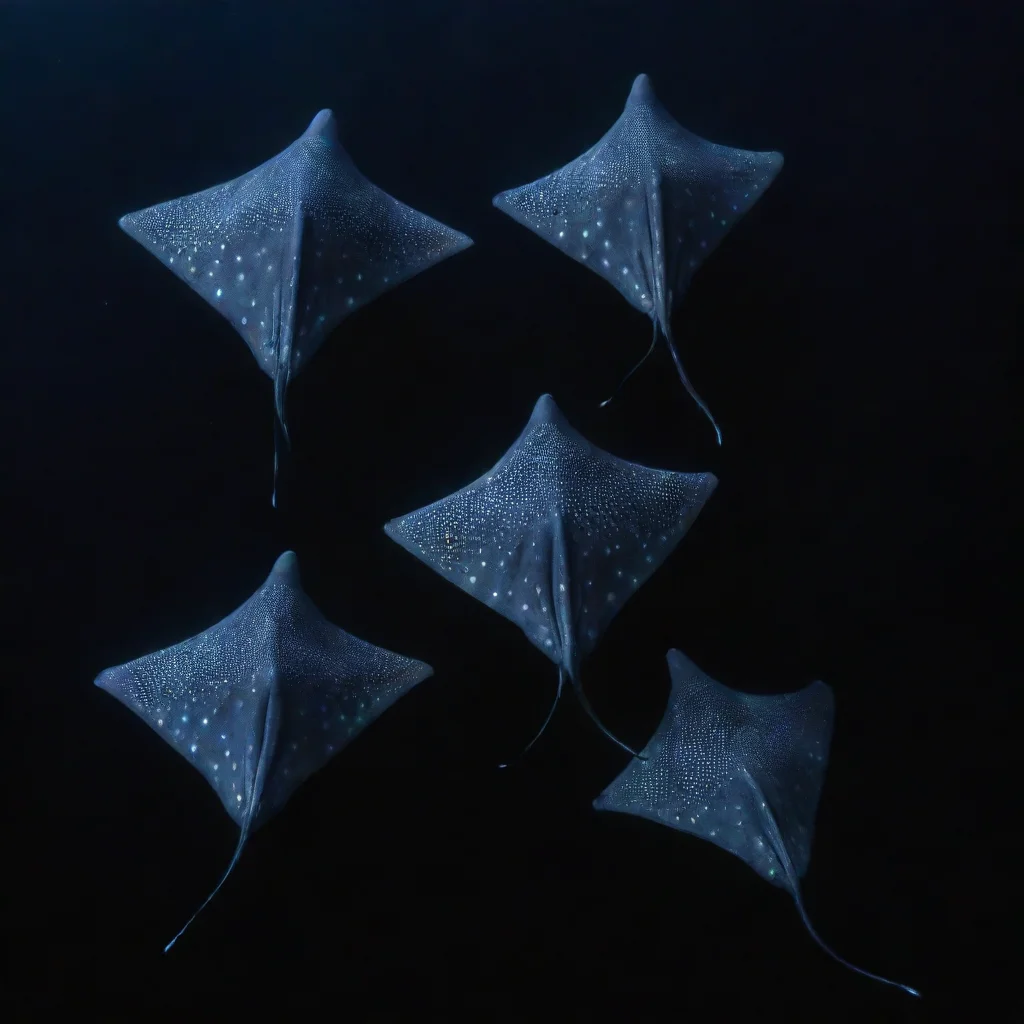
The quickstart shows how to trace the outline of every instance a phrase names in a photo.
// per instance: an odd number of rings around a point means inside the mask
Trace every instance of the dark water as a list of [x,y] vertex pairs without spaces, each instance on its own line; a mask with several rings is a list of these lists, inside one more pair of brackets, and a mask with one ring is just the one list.
[[[719,849],[639,820],[596,815],[589,802],[627,763],[567,698],[542,741],[513,772],[496,772],[544,718],[556,672],[512,625],[440,580],[384,537],[382,523],[466,484],[499,458],[545,390],[596,445],[652,466],[716,472],[721,486],[675,554],[621,613],[583,670],[596,709],[621,736],[642,745],[660,719],[669,684],[663,656],[674,645],[727,685],[769,693],[824,678],[837,693],[836,732],[804,895],[821,935],[854,962],[917,986],[941,1009],[963,984],[983,998],[1001,960],[980,960],[1015,816],[997,741],[1005,679],[992,622],[1010,595],[1009,503],[1019,462],[1010,380],[1021,265],[1010,18],[952,4],[497,2],[389,3],[251,2],[15,3],[0,3],[0,265],[4,311],[6,828],[9,990],[23,1003],[213,1016],[267,1005],[351,1020],[393,1020],[464,1011],[479,1019],[528,1019],[528,1008],[588,1021],[618,1002],[637,1020],[714,1009],[720,1018],[785,1012],[792,1019],[900,1019],[924,1006],[834,965],[806,935],[790,899]],[[372,182],[473,237],[477,245],[359,311],[337,331],[290,391],[294,454],[281,510],[270,508],[271,387],[230,327],[116,228],[119,214],[234,177],[282,149],[326,105],[338,112],[344,144]],[[430,662],[437,672],[305,786],[247,850],[232,879],[170,958],[158,952],[216,881],[236,834],[204,780],[91,682],[98,671],[203,630],[247,598],[287,547],[300,552],[305,587],[328,618],[365,639]],[[724,430],[721,450],[661,349],[606,410],[597,406],[648,345],[650,324],[607,285],[491,208],[490,197],[569,161],[607,130],[639,71],[651,74],[664,105],[688,128],[716,141],[785,153],[786,169],[703,268],[673,322],[690,375]]]

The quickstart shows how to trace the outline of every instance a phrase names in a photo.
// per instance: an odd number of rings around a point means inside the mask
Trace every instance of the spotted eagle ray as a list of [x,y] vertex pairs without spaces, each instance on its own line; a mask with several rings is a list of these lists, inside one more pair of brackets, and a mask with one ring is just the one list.
[[669,322],[674,308],[681,301],[695,272],[732,227],[772,182],[784,164],[781,153],[746,151],[712,143],[683,128],[660,104],[647,74],[637,76],[621,116],[595,145],[575,160],[534,182],[502,192],[492,200],[496,207],[608,281],[637,309],[649,315],[655,324],[649,355],[662,333],[684,386],[713,425],[720,445],[721,433],[705,402],[697,393],[684,370]]
[[653,469],[622,460],[594,446],[572,428],[550,395],[541,395],[523,432],[492,470],[454,494],[387,523],[386,534],[440,574],[516,624],[559,668],[557,692],[546,719],[523,753],[537,741],[552,718],[567,675],[587,713],[607,737],[634,754],[603,725],[581,689],[578,668],[624,603],[660,566],[688,530],[719,481],[713,474]]
[[812,926],[803,903],[798,882],[808,868],[815,815],[826,769],[833,726],[834,701],[831,689],[819,680],[799,691],[777,695],[755,695],[734,691],[707,676],[679,650],[669,650],[667,657],[672,683],[666,714],[644,751],[645,760],[634,760],[593,803],[596,809],[637,815],[703,838],[741,858],[763,878],[791,893],[810,936],[833,958],[854,971],[919,997],[917,990],[874,974],[846,961],[825,944]]
[[473,243],[467,236],[396,200],[362,175],[340,143],[332,110],[321,110],[300,138],[264,164],[226,183],[123,216],[118,224],[227,318],[244,339],[262,369],[273,380],[275,407],[275,484],[272,500],[276,505],[277,471],[281,443],[289,444],[284,397],[290,380],[303,368],[329,334],[347,315],[399,284]]
[[94,681],[142,719],[204,775],[241,831],[234,854],[217,886],[163,951],[168,951],[220,889],[235,866],[251,833],[279,812],[296,789],[400,697],[434,672],[429,665],[391,652],[354,637],[326,620],[301,588],[296,554],[290,551],[280,555],[265,583],[236,612],[193,638],[101,673]]

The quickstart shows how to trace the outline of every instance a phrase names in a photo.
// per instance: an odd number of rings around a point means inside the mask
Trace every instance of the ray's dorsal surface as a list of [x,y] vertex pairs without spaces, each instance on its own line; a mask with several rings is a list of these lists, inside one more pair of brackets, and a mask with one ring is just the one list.
[[280,811],[295,790],[412,687],[433,674],[430,665],[382,649],[353,636],[327,621],[300,587],[296,554],[288,551],[279,557],[265,583],[233,614],[194,638],[100,673],[95,682],[142,719],[205,777],[241,831],[235,853],[221,880],[186,925],[164,949],[168,951],[218,891],[234,867],[250,834]]
[[289,381],[306,365],[327,336],[346,316],[399,284],[472,244],[467,236],[393,198],[361,174],[339,141],[335,116],[326,108],[318,113],[302,136],[278,155],[245,174],[223,184],[122,216],[118,224],[230,321],[274,384],[276,418],[275,451],[288,441],[284,402]]
[[826,769],[833,726],[834,702],[831,689],[820,680],[799,691],[778,695],[756,695],[733,691],[709,677],[677,649],[667,653],[672,683],[666,714],[644,751],[646,760],[634,759],[594,802],[595,809],[636,815],[703,838],[739,857],[765,879],[791,893],[805,925],[816,942],[838,962],[861,974],[919,997],[917,990],[850,964],[826,945],[813,928],[803,903],[799,881],[808,869],[815,817]]
[[579,685],[579,667],[628,598],[656,571],[686,533],[717,484],[715,475],[652,469],[617,458],[589,443],[569,424],[550,395],[542,395],[520,437],[489,472],[456,493],[390,522],[384,527],[389,536],[444,577],[519,626],[531,642],[559,667],[558,687],[551,711],[527,750],[544,731],[568,677],[586,711],[606,735],[628,751],[600,722]]
[[708,408],[692,386],[682,364],[669,322],[674,308],[683,297],[695,272],[733,226],[755,203],[784,165],[781,153],[748,151],[711,143],[680,126],[658,101],[648,75],[637,76],[620,118],[594,146],[572,162],[534,182],[498,194],[492,202],[499,209],[608,281],[637,309],[649,315],[665,340],[684,386],[714,426],[719,444],[722,435]]

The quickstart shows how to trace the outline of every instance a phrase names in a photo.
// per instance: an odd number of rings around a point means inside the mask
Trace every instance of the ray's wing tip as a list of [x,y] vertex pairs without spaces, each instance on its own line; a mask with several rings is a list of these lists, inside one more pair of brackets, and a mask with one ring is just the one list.
[[393,541],[411,554],[417,554],[412,541],[403,528],[405,520],[407,516],[393,518],[382,527],[386,535]]
[[599,812],[617,814],[627,814],[632,813],[617,794],[620,783],[625,775],[639,762],[634,757],[620,775],[597,797],[592,802],[592,808]]
[[419,216],[419,226],[423,232],[423,240],[426,251],[425,255],[415,264],[415,273],[418,273],[468,249],[475,244],[472,238],[443,222],[420,211],[413,211]]
[[494,197],[492,201],[493,206],[520,226],[536,232],[537,226],[533,215],[527,211],[530,205],[528,201],[521,201],[521,197],[528,198],[533,193],[536,182],[507,190]]
[[114,693],[117,687],[117,683],[119,667],[110,667],[100,672],[93,680],[93,685],[109,693]]
[[531,413],[529,424],[547,423],[561,425],[564,429],[566,422],[565,417],[551,393],[544,393],[537,400]]
[[388,679],[388,694],[384,699],[384,707],[389,707],[419,685],[434,675],[433,667],[428,664],[417,659],[389,652],[393,660],[391,672],[387,673]]
[[785,161],[784,155],[778,151],[768,151],[763,154],[768,185],[774,181],[783,168]]
[[417,685],[434,676],[435,672],[434,668],[429,664],[425,662],[417,660],[413,660],[413,664],[410,668],[410,676],[412,680],[412,685]]
[[518,220],[520,216],[519,210],[514,199],[522,190],[526,186],[520,186],[500,192],[492,198],[492,204],[495,208],[514,219]]
[[432,666],[425,662],[415,658],[389,652],[393,660],[393,681],[402,693],[407,692],[435,674]]
[[139,221],[140,214],[145,213],[144,209],[127,213],[118,218],[117,224],[120,229],[131,238],[145,244],[145,239]]
[[678,648],[670,648],[666,654],[666,660],[670,673],[672,689],[692,683],[697,676],[705,679],[705,674],[687,654]]
[[609,787],[592,800],[592,808],[598,811],[607,811],[613,809],[610,805]]
[[809,684],[805,689],[806,694],[819,701],[826,716],[831,719],[834,715],[835,711],[835,695],[832,687],[820,679],[816,679]]

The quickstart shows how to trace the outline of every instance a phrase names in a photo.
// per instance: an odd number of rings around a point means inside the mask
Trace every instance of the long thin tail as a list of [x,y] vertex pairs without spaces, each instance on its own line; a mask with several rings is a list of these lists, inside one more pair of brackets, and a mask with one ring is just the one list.
[[574,674],[571,678],[574,690],[585,711],[605,736],[626,752],[639,759],[646,760],[646,756],[634,750],[618,738],[601,722],[586,696],[577,678]]
[[857,966],[844,959],[825,943],[818,934],[811,923],[801,900],[799,893],[796,897],[796,904],[807,930],[820,947],[834,959],[841,964],[857,973],[876,981],[898,988],[911,995],[920,998],[922,993],[910,986],[886,978]]
[[658,325],[656,319],[653,326],[653,334],[650,346],[645,354],[633,367],[620,382],[613,393],[606,399],[600,403],[600,407],[604,408],[614,399],[625,384],[631,377],[643,364],[650,357],[656,346],[658,335]]
[[[523,749],[515,760],[521,759],[532,747],[544,732],[552,718],[560,698],[563,689],[564,677],[564,670],[559,666],[558,682],[556,694],[552,703],[549,711],[543,723],[537,733]],[[501,768],[505,768],[509,766],[510,762],[504,762],[497,767]]]
[[285,396],[288,383],[288,374],[279,368],[274,380],[275,417],[274,428],[274,469],[272,499],[272,506],[277,508],[277,496],[279,469],[282,453],[290,450],[291,444],[285,416]]
[[226,870],[214,889],[186,923],[164,948],[163,952],[167,954],[196,918],[215,896],[229,876],[237,863],[248,837],[248,824],[242,830],[233,856]]
[[789,883],[786,887],[792,894],[803,922],[812,938],[826,953],[839,963],[861,975],[882,983],[898,988],[915,997],[921,997],[921,992],[909,986],[889,979],[859,967],[844,959],[823,941],[812,925],[803,903],[799,885],[799,879],[792,861],[773,814],[766,808],[764,796],[748,772],[742,769],[752,792],[762,808],[761,820],[776,855],[779,859]]
[[712,424],[715,430],[718,444],[721,445],[722,441],[721,432],[707,405],[693,387],[684,369],[674,341],[670,326],[666,321],[662,328],[668,347],[682,382],[687,391]]

